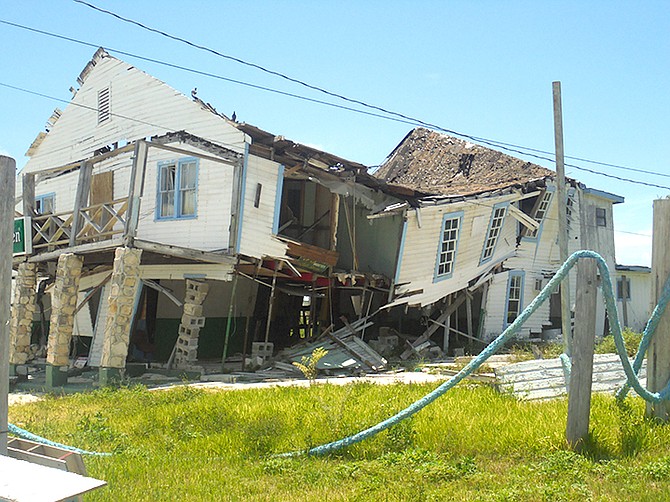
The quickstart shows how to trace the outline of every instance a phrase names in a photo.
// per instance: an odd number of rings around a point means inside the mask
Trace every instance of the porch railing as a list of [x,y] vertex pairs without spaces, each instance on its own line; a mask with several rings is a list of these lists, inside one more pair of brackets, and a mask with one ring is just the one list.
[[[74,245],[90,242],[101,241],[109,239],[115,235],[123,233],[126,223],[125,217],[128,207],[128,196],[106,203],[92,205],[79,210],[79,222],[74,241]],[[73,231],[74,211],[69,211],[49,214],[39,215],[32,218],[33,239],[33,250],[55,249],[59,247],[65,247],[70,245]]]

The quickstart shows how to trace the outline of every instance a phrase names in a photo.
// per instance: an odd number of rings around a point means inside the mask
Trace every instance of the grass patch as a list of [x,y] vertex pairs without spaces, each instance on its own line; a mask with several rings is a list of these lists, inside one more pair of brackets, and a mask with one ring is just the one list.
[[279,388],[216,392],[183,387],[156,392],[137,387],[52,398],[10,408],[10,421],[42,436],[91,450],[116,452],[112,457],[85,459],[90,475],[106,480],[110,486],[87,495],[85,500],[320,500],[575,500],[667,500],[670,489],[670,428],[643,419],[644,403],[630,397],[622,408],[611,397],[595,395],[592,410],[592,430],[587,452],[580,456],[566,449],[564,441],[567,401],[521,402],[485,386],[457,387],[410,419],[395,426],[371,439],[325,458],[278,458],[273,454],[301,450],[351,434],[385,419],[430,391],[435,385],[404,385],[382,386],[360,383],[347,386],[318,385],[307,388]]

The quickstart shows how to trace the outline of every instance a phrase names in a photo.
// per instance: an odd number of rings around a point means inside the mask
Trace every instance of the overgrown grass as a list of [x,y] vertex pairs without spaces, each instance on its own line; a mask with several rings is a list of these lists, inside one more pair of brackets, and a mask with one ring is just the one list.
[[107,480],[109,487],[88,494],[86,500],[376,500],[670,500],[670,428],[644,420],[644,403],[631,397],[624,406],[617,406],[611,397],[594,396],[592,411],[592,432],[586,453],[580,456],[566,449],[564,442],[567,401],[520,402],[484,386],[457,387],[412,418],[367,441],[326,458],[278,458],[273,454],[303,449],[359,431],[395,413],[433,388],[429,385],[378,386],[363,383],[346,386],[315,385],[308,388],[279,388],[215,392],[183,387],[154,393],[140,387],[98,391],[12,407],[9,420],[38,434],[87,449],[116,452],[112,457],[87,457],[88,474]]
[[[636,354],[642,337],[642,334],[633,331],[628,328],[624,328],[622,334],[628,355],[632,357]],[[602,341],[596,345],[595,350],[596,353],[615,353],[617,352],[613,336],[609,335],[602,339]]]

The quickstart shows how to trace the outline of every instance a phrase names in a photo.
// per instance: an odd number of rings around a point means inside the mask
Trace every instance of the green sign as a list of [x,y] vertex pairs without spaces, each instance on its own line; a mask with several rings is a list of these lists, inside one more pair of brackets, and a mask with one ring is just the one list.
[[13,243],[13,255],[23,255],[32,253],[32,239],[30,230],[31,226],[29,217],[14,218]]

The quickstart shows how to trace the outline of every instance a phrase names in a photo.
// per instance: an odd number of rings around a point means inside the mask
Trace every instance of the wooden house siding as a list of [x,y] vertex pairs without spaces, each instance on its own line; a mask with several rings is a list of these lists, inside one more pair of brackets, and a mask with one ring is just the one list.
[[[651,270],[641,271],[628,271],[617,270],[613,283],[615,298],[617,298],[618,315],[621,326],[626,326],[637,332],[642,332],[651,314],[654,305],[652,305],[651,274]],[[626,300],[626,305],[627,323],[624,322],[623,307],[623,301],[617,293],[617,281],[621,280],[624,275],[629,282],[630,290],[630,298]]]
[[[233,166],[229,165],[161,150],[150,149],[147,161],[146,175],[138,225],[137,239],[208,251],[227,249],[229,242],[230,212],[232,198]],[[196,214],[194,218],[179,218],[157,219],[158,166],[161,162],[176,161],[188,158],[197,159],[198,170],[197,175],[196,206]],[[182,146],[182,148],[197,152],[197,149]]]
[[[277,205],[277,199],[281,199],[281,193],[277,193],[281,176],[283,176],[283,167],[275,162],[255,156],[249,154],[244,177],[244,201],[242,211],[242,218],[241,239],[239,252],[244,255],[259,258],[265,256],[284,257],[286,253],[286,244],[278,240],[274,235],[275,219],[279,216],[276,211]],[[254,206],[258,184],[262,185],[258,208]]]
[[[172,131],[185,130],[192,134],[240,152],[244,150],[245,134],[216,114],[171,88],[166,84],[122,61],[106,56],[98,60],[94,69],[88,76],[71,102],[43,140],[26,166],[26,172],[32,172],[51,167],[55,167],[91,157],[96,150],[123,140],[132,141]],[[98,124],[98,91],[109,86],[111,90],[111,118]]]
[[[420,208],[420,227],[416,211],[408,211],[407,216],[407,226],[397,282],[397,294],[406,294],[413,291],[422,292],[406,299],[409,305],[428,305],[451,293],[458,291],[468,286],[468,282],[487,271],[503,257],[513,252],[516,244],[516,220],[507,214],[504,221],[493,256],[484,263],[480,263],[483,248],[495,203],[511,201],[514,196],[507,196],[489,200],[456,203],[430,207]],[[436,280],[435,273],[437,256],[442,230],[443,215],[463,212],[459,234],[458,247],[451,276],[443,280]]]

